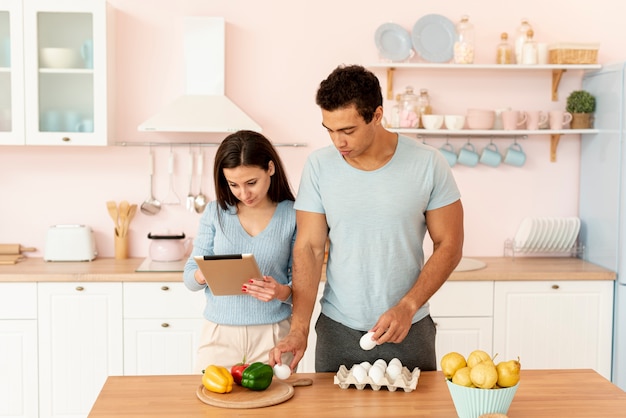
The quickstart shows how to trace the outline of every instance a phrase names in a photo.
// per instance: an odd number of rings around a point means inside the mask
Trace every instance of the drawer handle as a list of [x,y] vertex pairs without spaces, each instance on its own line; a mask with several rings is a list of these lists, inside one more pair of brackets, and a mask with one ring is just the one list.
[[80,286],[78,286],[74,289],[77,291],[79,291],[79,292],[84,290],[84,287]]
[[162,322],[161,327],[165,328],[169,327],[169,324],[167,323],[163,323]]
[[162,286],[161,289],[163,291],[168,291],[169,289],[169,287],[167,286]]
[[551,287],[552,289],[557,290],[559,289],[559,285],[555,284],[554,283]]
[[68,142],[72,140],[68,137],[63,137],[62,140],[64,142]]

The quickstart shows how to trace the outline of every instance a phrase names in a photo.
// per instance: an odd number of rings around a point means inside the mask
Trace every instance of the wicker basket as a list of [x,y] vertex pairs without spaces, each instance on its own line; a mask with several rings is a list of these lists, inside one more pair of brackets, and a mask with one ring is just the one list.
[[599,44],[593,43],[586,44],[576,43],[560,43],[558,44],[549,45],[549,62],[552,64],[596,64]]

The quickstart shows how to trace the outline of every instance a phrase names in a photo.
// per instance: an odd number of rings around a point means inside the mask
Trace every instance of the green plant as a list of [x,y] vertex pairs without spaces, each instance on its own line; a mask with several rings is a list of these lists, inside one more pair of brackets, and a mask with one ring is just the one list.
[[593,113],[595,110],[596,102],[595,97],[588,92],[584,90],[578,90],[572,92],[568,97],[566,103],[566,111],[572,113]]

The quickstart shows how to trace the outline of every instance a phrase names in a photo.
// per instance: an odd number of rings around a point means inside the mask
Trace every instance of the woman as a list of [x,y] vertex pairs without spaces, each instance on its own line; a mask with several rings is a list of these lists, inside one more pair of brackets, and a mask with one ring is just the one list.
[[[205,320],[200,341],[195,369],[198,373],[211,363],[228,367],[240,362],[268,361],[270,349],[289,332],[291,313],[291,283],[292,249],[296,233],[295,212],[293,208],[294,198],[282,163],[274,147],[263,135],[252,131],[239,131],[226,137],[217,150],[214,165],[216,200],[208,204],[201,218],[192,253],[185,266],[183,283],[192,291],[205,290],[206,304],[203,314]],[[197,255],[237,254],[253,253],[264,277],[252,279],[242,287],[242,294],[234,296],[214,296],[208,288],[204,277],[193,258]]]

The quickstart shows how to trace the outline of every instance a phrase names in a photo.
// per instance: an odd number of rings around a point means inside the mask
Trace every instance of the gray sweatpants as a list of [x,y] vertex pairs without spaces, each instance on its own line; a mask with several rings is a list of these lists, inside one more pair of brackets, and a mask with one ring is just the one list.
[[388,343],[376,346],[374,349],[367,351],[360,348],[360,338],[367,332],[351,329],[329,318],[321,313],[315,327],[317,334],[315,365],[315,372],[337,372],[340,365],[344,365],[349,369],[355,364],[367,361],[372,364],[378,359],[382,359],[388,362],[394,358],[398,358],[411,372],[416,366],[422,371],[429,371],[436,370],[435,340],[436,330],[432,317],[428,316],[412,325],[406,338],[400,344]]

